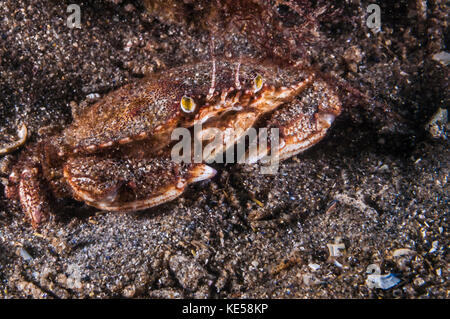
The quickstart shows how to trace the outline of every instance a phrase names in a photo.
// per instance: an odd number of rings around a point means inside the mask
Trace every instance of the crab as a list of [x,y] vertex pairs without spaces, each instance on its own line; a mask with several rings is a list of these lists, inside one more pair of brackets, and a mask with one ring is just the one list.
[[[330,83],[315,71],[298,66],[280,67],[249,59],[229,60],[217,60],[213,59],[164,71],[147,77],[111,92],[95,103],[74,115],[73,123],[58,134],[38,142],[26,148],[21,154],[9,177],[5,192],[8,198],[20,200],[22,209],[35,228],[50,218],[52,209],[50,204],[53,198],[71,197],[101,210],[110,211],[139,211],[173,200],[182,194],[190,184],[212,178],[217,172],[204,162],[174,162],[171,157],[172,140],[171,135],[176,128],[192,129],[195,125],[202,125],[202,131],[213,127],[222,131],[232,128],[236,133],[226,143],[233,144],[251,128],[257,126],[279,129],[279,147],[271,149],[270,144],[258,154],[276,152],[279,159],[284,160],[305,150],[319,142],[326,134],[336,117],[340,115],[342,107],[338,94]],[[260,159],[259,155],[249,160],[252,164]],[[225,144],[217,152],[225,152]]]

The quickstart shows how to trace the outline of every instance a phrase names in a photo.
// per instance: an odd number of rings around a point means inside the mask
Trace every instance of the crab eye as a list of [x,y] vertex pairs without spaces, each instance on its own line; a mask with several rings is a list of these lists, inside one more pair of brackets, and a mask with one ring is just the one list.
[[259,73],[254,79],[254,86],[255,92],[257,92],[262,88],[263,84],[264,81],[262,76]]
[[187,113],[190,113],[194,111],[196,106],[195,102],[194,101],[191,97],[185,96],[184,95],[181,99],[180,105],[182,110]]

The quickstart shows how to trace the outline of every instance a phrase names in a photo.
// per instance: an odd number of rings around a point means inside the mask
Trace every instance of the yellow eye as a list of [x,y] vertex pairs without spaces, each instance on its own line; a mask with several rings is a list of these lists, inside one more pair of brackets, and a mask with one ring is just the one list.
[[254,79],[254,86],[255,92],[257,92],[262,88],[263,84],[264,80],[263,82],[263,78],[259,73]]
[[184,95],[181,99],[180,106],[181,104],[181,108],[184,112],[189,113],[193,112],[195,109],[196,105],[194,101],[191,97],[185,96]]

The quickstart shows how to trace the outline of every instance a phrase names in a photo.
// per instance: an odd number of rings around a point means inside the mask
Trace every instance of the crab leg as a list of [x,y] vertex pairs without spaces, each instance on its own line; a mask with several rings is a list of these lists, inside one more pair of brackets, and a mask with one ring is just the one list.
[[35,228],[41,223],[48,220],[50,210],[48,204],[47,198],[39,177],[40,176],[38,167],[30,166],[24,168],[21,173],[21,177],[19,185],[19,196],[22,208],[28,218],[30,218],[32,225]]

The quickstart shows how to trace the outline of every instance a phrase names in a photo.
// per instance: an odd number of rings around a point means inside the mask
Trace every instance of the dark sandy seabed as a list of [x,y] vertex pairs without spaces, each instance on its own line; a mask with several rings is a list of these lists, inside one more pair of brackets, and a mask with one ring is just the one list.
[[[446,121],[425,126],[439,109],[448,107],[448,65],[434,55],[448,50],[448,8],[443,1],[386,1],[382,6],[382,31],[374,35],[361,20],[370,1],[343,1],[335,6],[343,11],[326,22],[321,22],[316,36],[327,43],[327,48],[308,48],[308,56],[323,72],[340,78],[386,107],[382,109],[375,103],[358,103],[341,116],[325,140],[308,151],[282,163],[278,175],[260,175],[259,168],[234,165],[215,165],[219,173],[214,179],[191,186],[182,198],[141,213],[125,214],[98,212],[74,201],[64,201],[51,222],[34,231],[23,216],[18,203],[6,200],[0,187],[0,298],[81,298],[85,297],[216,298],[449,298],[448,227],[448,199],[449,147]],[[149,13],[138,1],[67,1],[7,0],[0,3],[0,102],[1,142],[12,139],[17,125],[25,121],[31,132],[29,143],[44,138],[47,131],[71,123],[70,104],[84,102],[89,94],[103,94],[150,72],[209,58],[209,33],[193,27],[193,18],[175,21],[162,10]],[[378,265],[382,275],[391,273],[402,280],[390,289],[369,288],[366,283],[368,266]],[[82,11],[82,29],[68,29],[66,8],[69,3],[79,3]],[[2,177],[7,177],[11,165],[17,157],[18,151],[0,159]],[[236,43],[231,51],[247,54],[250,50],[243,40],[229,35]],[[328,244],[345,244],[342,256],[331,257]],[[346,23],[345,17],[356,17],[353,23]]]

